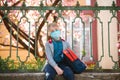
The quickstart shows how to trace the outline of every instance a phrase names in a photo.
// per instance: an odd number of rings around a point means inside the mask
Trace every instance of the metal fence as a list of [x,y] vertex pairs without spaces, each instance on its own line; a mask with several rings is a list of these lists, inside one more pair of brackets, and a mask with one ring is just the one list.
[[[8,34],[9,32],[9,36],[7,36],[7,40],[6,37],[0,37],[1,41],[0,46],[1,46],[0,53],[1,58],[0,59],[0,68],[2,72],[13,71],[41,71],[42,68],[45,61],[44,56],[45,58],[45,52],[44,45],[48,38],[47,35],[47,25],[50,23],[54,22],[54,21],[58,23],[62,32],[61,36],[70,43],[70,44],[72,48],[80,58],[82,60],[88,65],[88,70],[99,71],[103,71],[107,69],[102,68],[102,65],[100,65],[103,60],[106,56],[105,57],[106,53],[109,57],[106,57],[111,60],[113,64],[113,68],[109,69],[115,71],[120,71],[120,67],[119,36],[119,21],[117,13],[120,9],[120,7],[116,5],[114,1],[112,5],[113,6],[99,6],[96,2],[94,6],[80,6],[79,2],[75,3],[77,4],[73,6],[63,6],[62,1],[57,0],[50,5],[51,6],[46,5],[42,0],[38,6],[29,6],[26,1],[21,0],[11,5],[7,2],[3,1],[3,4],[1,0],[0,13],[0,24],[1,22],[0,29],[0,34],[4,35],[5,33],[2,34],[3,27],[6,28],[7,32]],[[105,46],[104,33],[106,33],[103,22],[99,16],[100,11],[109,11],[110,14],[112,14],[110,19],[108,23],[107,31],[108,39],[107,37],[108,42],[107,49],[103,46]],[[114,34],[116,40],[115,43],[112,39],[112,42],[114,42],[114,46],[113,53],[115,49],[116,50],[116,55],[117,53],[116,59],[112,56],[111,45],[111,33],[111,24],[113,19],[116,19],[116,26],[114,27],[116,30],[116,34]],[[1,53],[2,54],[7,55],[5,54],[9,53],[6,59],[2,59]],[[16,60],[17,58],[17,61],[11,59],[13,55],[14,53],[15,55]],[[28,61],[31,56],[33,56],[34,60],[30,61],[31,62]],[[20,2],[21,4],[22,5],[16,7]],[[107,53],[104,51],[108,49]],[[100,49],[100,52],[98,52],[98,49]],[[5,42],[5,38],[7,42],[9,43]],[[6,53],[2,52],[7,51]],[[21,58],[24,57],[24,60]],[[115,46],[116,44],[119,46]],[[99,34],[98,32],[99,29]]]

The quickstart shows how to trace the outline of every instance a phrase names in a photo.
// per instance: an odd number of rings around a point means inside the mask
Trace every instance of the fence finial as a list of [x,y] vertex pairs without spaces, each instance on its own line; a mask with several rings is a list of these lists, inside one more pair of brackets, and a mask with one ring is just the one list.
[[59,4],[57,5],[60,7],[62,7],[62,1],[60,0]]
[[115,1],[113,1],[112,6],[115,7],[116,6]]
[[80,6],[79,0],[78,2],[77,0],[76,6]]
[[44,5],[42,1],[40,3],[40,7],[43,7]]
[[4,5],[7,6],[8,6],[7,2],[6,0]]
[[98,3],[96,1],[95,3],[95,7],[98,7]]
[[22,6],[25,7],[26,7],[25,0],[23,0],[23,2]]

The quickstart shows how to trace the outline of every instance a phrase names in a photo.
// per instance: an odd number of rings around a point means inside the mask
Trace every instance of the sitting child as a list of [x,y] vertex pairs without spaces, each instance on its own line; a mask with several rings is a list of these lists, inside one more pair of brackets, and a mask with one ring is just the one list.
[[48,29],[48,33],[50,34],[48,34],[50,37],[49,41],[47,42],[45,46],[46,56],[48,61],[47,65],[46,65],[44,70],[46,77],[46,79],[44,80],[54,80],[56,75],[56,74],[60,75],[64,75],[62,76],[67,80],[74,80],[74,74],[70,67],[67,65],[66,61],[64,61],[63,49],[64,50],[68,48],[69,48],[69,44],[64,40],[61,39],[60,34],[61,36],[61,31],[59,29],[58,25],[55,23],[51,23],[50,25],[49,23]]

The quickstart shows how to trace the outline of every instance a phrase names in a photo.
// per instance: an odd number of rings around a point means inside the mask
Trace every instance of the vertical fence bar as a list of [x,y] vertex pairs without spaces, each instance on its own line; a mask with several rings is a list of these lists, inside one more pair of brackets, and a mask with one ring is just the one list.
[[18,38],[19,32],[19,28],[17,26],[17,33],[16,31],[17,41],[17,45],[16,49],[17,47],[16,51],[17,57],[20,58],[18,55],[18,45],[19,39]]
[[[30,56],[30,45],[31,47],[30,42],[30,35],[31,29],[30,22],[28,22],[29,25],[29,34],[28,32],[29,36],[29,39],[28,37],[29,42],[28,46],[29,44],[28,50],[28,54],[26,60],[27,61]],[[28,17],[27,20],[28,21]]]
[[10,53],[9,54],[11,55],[9,55],[11,58],[12,48],[12,27],[10,25]]
[[64,17],[61,15],[61,11],[57,11],[58,13],[58,17],[56,18],[61,18],[61,21],[62,19],[65,24],[64,28],[65,27],[65,29],[64,29],[65,31],[65,35],[64,33],[65,39],[66,41],[67,39],[67,22],[66,22]]
[[[7,63],[10,58],[11,58],[12,48],[12,31],[11,22],[10,25],[10,46],[9,51],[10,49],[9,56],[7,58]],[[9,9],[6,14],[5,12],[5,14],[4,18],[7,18],[8,13],[9,15]],[[6,4],[7,6],[7,1]]]
[[35,25],[35,57],[37,57],[36,52],[37,54],[37,24],[39,21],[38,19],[38,21]]

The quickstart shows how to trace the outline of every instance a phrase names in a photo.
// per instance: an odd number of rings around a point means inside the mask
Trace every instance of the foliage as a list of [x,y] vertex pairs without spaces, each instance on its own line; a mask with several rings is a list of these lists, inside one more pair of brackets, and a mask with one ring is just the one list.
[[36,72],[41,71],[44,65],[45,61],[45,59],[41,60],[40,58],[37,58],[36,62],[35,60],[32,60],[28,62],[23,63],[21,62],[15,62],[15,60],[7,59],[2,59],[0,56],[0,72]]
[[95,65],[95,62],[91,61],[87,62],[84,63],[87,65],[87,69],[94,69]]
[[9,69],[8,64],[6,61],[6,59],[1,59],[1,56],[0,59],[0,71],[4,71]]
[[82,52],[82,56],[83,58],[86,54],[85,50],[83,48]]

